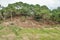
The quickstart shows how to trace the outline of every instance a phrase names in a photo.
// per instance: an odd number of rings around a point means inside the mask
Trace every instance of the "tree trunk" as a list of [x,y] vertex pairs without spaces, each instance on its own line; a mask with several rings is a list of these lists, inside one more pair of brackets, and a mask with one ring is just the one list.
[[11,13],[11,22],[12,20],[12,11]]
[[5,18],[3,12],[1,14],[2,19],[5,21]]

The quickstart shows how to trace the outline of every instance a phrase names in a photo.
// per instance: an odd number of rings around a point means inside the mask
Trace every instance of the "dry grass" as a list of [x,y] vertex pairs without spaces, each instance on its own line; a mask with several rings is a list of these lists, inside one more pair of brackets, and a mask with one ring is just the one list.
[[12,25],[11,25],[7,27],[0,25],[0,40],[60,40],[60,27],[47,28],[25,28],[19,27]]

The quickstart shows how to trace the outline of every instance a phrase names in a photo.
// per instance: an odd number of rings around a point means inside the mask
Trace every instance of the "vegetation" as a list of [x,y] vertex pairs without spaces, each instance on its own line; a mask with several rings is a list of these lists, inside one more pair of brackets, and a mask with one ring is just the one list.
[[[55,22],[60,23],[60,7],[57,8],[57,9],[53,9],[53,10],[51,10],[46,6],[44,4],[43,6],[40,6],[39,4],[33,5],[33,4],[27,4],[27,3],[23,3],[23,2],[16,2],[16,3],[10,4],[7,7],[4,7],[0,5],[0,40],[60,40],[60,25],[59,24],[56,25],[54,24]],[[27,20],[27,22],[24,22],[27,18],[31,18],[32,17],[33,20]],[[53,24],[55,25],[51,25],[51,22],[54,22]],[[22,24],[23,26],[27,26],[27,28],[26,27],[21,27]],[[42,23],[46,21],[47,23]],[[48,22],[50,23],[50,25],[48,25]],[[5,21],[6,20],[8,19],[8,21]],[[16,18],[17,18],[17,21],[16,21]],[[18,18],[20,17],[21,19]],[[15,19],[13,20],[13,18]],[[43,26],[42,24],[44,24]],[[16,18],[13,17],[16,17]],[[22,20],[22,23],[21,20]],[[44,21],[42,22],[42,21]],[[30,26],[30,25],[32,25]],[[18,17],[17,17],[18,16]],[[9,18],[9,19],[8,18]],[[3,21],[4,21],[4,22]],[[20,22],[20,23],[19,22]],[[41,22],[41,23],[40,23]],[[36,26],[37,25],[37,26]]]
[[16,15],[20,16],[24,16],[26,20],[27,17],[31,17],[35,20],[40,21],[41,19],[46,20],[48,20],[58,22],[60,23],[60,7],[59,7],[56,9],[51,10],[46,6],[45,5],[41,6],[38,4],[34,5],[30,4],[32,5],[26,3],[20,2],[15,2],[17,3],[10,4],[6,7],[2,7],[0,4],[0,20],[4,20],[8,18],[9,17],[10,17],[12,21],[12,17],[16,16]]
[[36,28],[22,28],[17,26],[11,25],[7,27],[5,27],[1,25],[0,26],[0,40],[60,40],[60,27],[57,26],[52,28],[38,28],[40,29]]

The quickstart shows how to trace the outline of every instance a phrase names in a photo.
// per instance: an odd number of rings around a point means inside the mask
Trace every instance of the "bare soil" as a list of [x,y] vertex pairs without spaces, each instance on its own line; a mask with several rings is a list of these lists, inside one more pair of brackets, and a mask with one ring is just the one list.
[[[30,28],[36,28],[45,27],[49,26],[47,27],[54,25],[58,25],[52,21],[50,21],[42,20],[38,22],[32,19],[33,18],[28,18],[24,19],[21,17],[16,16],[12,18],[14,19],[11,21],[10,22],[10,18],[6,20],[6,21],[2,23],[2,25],[7,26],[11,25],[10,24],[22,27],[27,28],[25,27]],[[24,20],[25,20],[25,21],[24,22]]]

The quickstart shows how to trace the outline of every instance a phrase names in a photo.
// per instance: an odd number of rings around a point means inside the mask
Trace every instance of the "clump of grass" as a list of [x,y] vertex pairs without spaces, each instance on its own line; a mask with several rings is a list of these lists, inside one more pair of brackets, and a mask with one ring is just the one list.
[[0,20],[0,25],[2,22],[2,20]]
[[5,27],[0,27],[0,31],[1,30]]
[[12,31],[13,32],[17,35],[19,35],[19,33],[21,30],[22,29],[16,26],[11,26],[9,27]]
[[11,24],[10,22],[10,25],[14,25],[13,21]]
[[21,17],[21,22],[25,22],[26,21],[26,17],[24,16]]
[[0,29],[1,31],[4,27],[5,26],[0,25]]

